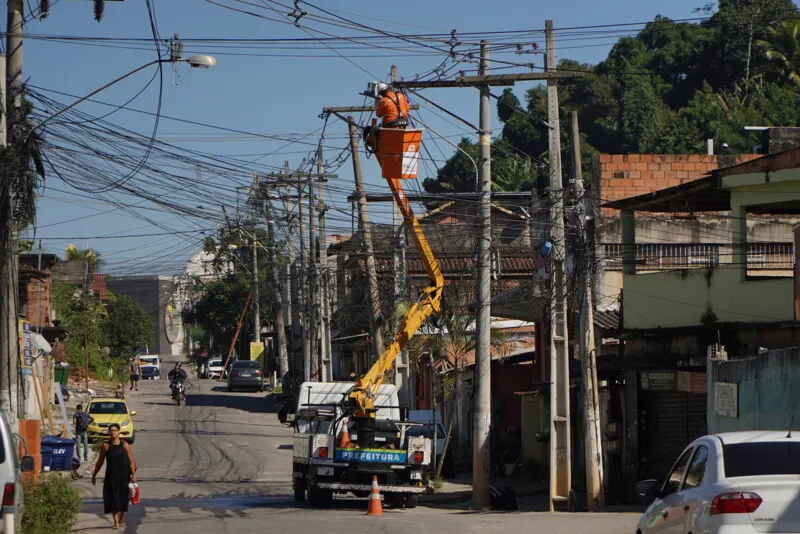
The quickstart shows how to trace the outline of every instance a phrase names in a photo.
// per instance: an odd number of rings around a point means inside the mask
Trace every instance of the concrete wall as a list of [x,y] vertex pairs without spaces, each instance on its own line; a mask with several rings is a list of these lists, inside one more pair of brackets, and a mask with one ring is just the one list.
[[751,322],[755,323],[794,321],[793,290],[793,280],[788,278],[765,280],[747,280],[742,278],[739,269],[722,265],[711,269],[699,269],[628,275],[623,277],[624,295],[624,329],[637,329],[669,328],[701,325],[708,322],[708,309],[714,313],[715,322],[730,323]]
[[107,287],[112,293],[128,295],[134,299],[153,319],[154,333],[154,346],[149,347],[150,352],[162,355],[172,355],[172,349],[171,344],[166,335],[165,320],[166,309],[173,292],[173,283],[171,277],[149,276],[138,276],[136,277],[121,277],[108,280]]
[[[792,428],[796,429],[800,428],[800,417],[795,417],[800,400],[800,346],[787,349],[769,351],[756,357],[725,361],[710,361],[708,366],[709,398],[707,417],[710,433],[749,430],[780,430]],[[718,382],[738,385],[738,413],[736,417],[723,416],[717,413],[714,397],[714,388]]]

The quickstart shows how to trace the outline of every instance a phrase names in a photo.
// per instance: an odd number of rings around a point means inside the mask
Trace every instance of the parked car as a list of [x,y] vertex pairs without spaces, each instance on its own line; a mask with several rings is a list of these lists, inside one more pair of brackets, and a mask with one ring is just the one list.
[[639,522],[636,534],[665,533],[741,534],[765,532],[800,533],[800,431],[794,435],[791,431],[749,431],[708,435],[693,441],[681,454],[662,484],[655,480],[640,481],[636,486],[636,493],[641,502],[649,505]]
[[[407,435],[412,436],[423,436],[433,440],[435,433],[436,441],[436,445],[437,467],[442,460],[447,435],[442,419],[441,412],[436,411],[436,430],[434,433],[433,416],[433,410],[410,410],[408,416],[408,422],[424,424],[420,427],[412,427],[408,429]],[[442,467],[442,476],[445,478],[455,478],[455,463],[453,453],[453,442],[451,437],[451,441],[448,447],[447,453],[444,457],[444,464]]]
[[[66,386],[60,384],[56,384],[60,389],[65,403],[69,402],[70,398],[70,394],[69,391]],[[58,393],[54,394],[54,402],[57,406],[59,404]]]
[[213,359],[208,362],[207,373],[208,378],[212,379],[216,378],[220,378],[222,376],[224,367],[222,359]]
[[240,360],[233,363],[228,376],[228,391],[232,391],[235,389],[255,389],[258,391],[264,391],[264,375],[257,362],[253,361]]
[[133,419],[137,411],[131,411],[128,406],[125,400],[121,399],[106,397],[93,397],[89,402],[87,408],[87,412],[95,420],[88,426],[88,437],[90,441],[106,440],[109,434],[108,427],[113,423],[120,425],[120,437],[132,444],[135,442],[135,431]]
[[[2,506],[0,510],[0,515],[13,514],[13,524],[19,527],[22,514],[23,502],[23,494],[21,480],[21,472],[34,471],[34,459],[30,456],[24,456],[20,462],[17,447],[14,438],[14,434],[5,415],[0,414],[0,485],[3,489]],[[5,532],[3,522],[0,520],[0,533]]]

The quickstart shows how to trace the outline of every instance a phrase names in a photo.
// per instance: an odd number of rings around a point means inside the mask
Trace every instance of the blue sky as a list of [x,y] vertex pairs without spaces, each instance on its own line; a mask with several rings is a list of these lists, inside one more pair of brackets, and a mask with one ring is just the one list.
[[[185,54],[206,53],[216,56],[219,65],[207,71],[180,69],[178,75],[166,67],[162,109],[163,115],[277,137],[315,132],[324,124],[318,116],[324,106],[362,105],[364,98],[358,95],[372,79],[387,79],[390,64],[396,64],[402,77],[429,71],[445,59],[441,52],[432,50],[426,55],[372,49],[342,52],[346,54],[382,56],[343,58],[317,45],[315,50],[247,49],[228,43],[187,44]],[[119,200],[170,229],[194,231],[193,237],[184,235],[78,240],[73,238],[163,233],[164,229],[115,209],[97,196],[78,192],[51,174],[40,198],[36,238],[68,237],[43,241],[45,250],[63,255],[63,248],[70,242],[95,248],[107,258],[107,271],[119,274],[176,273],[203,239],[197,229],[214,228],[219,211],[212,197],[196,200],[198,216],[192,221],[158,210],[138,199],[111,193]],[[701,0],[676,0],[669,2],[646,0],[532,2],[501,0],[490,2],[445,0],[431,1],[411,0],[390,5],[384,2],[339,2],[319,0],[311,4],[360,23],[398,33],[475,32],[542,29],[545,19],[554,19],[556,28],[649,21],[659,14],[673,18],[690,18]],[[35,87],[81,96],[156,57],[151,43],[141,42],[135,51],[115,43],[70,44],[30,38],[24,43],[24,77]],[[160,37],[167,38],[174,33],[189,39],[270,38],[302,38],[310,35],[294,26],[244,14],[201,0],[154,0]],[[123,37],[148,38],[151,34],[144,0],[107,1],[102,23],[93,21],[91,1],[54,0],[48,19],[27,23],[26,33],[39,36]],[[162,119],[158,139],[192,150],[227,156],[268,168],[282,166],[285,159],[294,167],[314,148],[308,144],[289,144],[227,133]],[[593,63],[603,60],[620,32],[610,36],[582,35],[562,38],[557,44],[558,56]],[[350,231],[350,207],[342,197],[354,188],[350,163],[338,169],[339,178],[330,183],[336,210],[331,214],[330,229],[341,234]],[[456,113],[477,123],[478,95],[474,89],[438,89],[424,94]],[[155,71],[155,66],[102,92],[97,98],[108,103],[123,104],[145,86]],[[136,132],[149,133],[154,125],[152,116],[120,110],[107,119]],[[213,0],[218,3],[278,19],[285,16],[269,10],[267,0]],[[344,123],[331,119],[326,132],[326,157],[334,157],[337,147],[346,147]],[[421,117],[440,133],[456,142],[463,129],[426,111]],[[386,192],[374,160],[362,160],[369,191]],[[129,105],[141,110],[155,112],[157,92],[153,85]],[[542,63],[542,56],[509,54],[493,56],[508,61]],[[326,25],[313,27],[340,36],[364,33],[357,30]],[[93,115],[106,114],[110,108],[86,102],[79,109]],[[389,206],[370,206],[372,218],[384,218]],[[49,93],[56,100],[68,105],[75,98]],[[211,183],[222,179],[210,173],[196,178]],[[440,141],[441,152],[448,157],[453,150]],[[519,95],[530,85],[519,83],[515,89]],[[320,137],[311,134],[305,141],[314,145]],[[248,182],[247,172],[236,178],[242,185]],[[543,38],[535,38],[543,49]]]

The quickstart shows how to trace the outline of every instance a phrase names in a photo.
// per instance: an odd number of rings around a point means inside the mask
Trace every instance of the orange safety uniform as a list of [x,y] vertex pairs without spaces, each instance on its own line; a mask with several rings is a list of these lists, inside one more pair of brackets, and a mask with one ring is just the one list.
[[406,97],[401,93],[397,93],[390,91],[386,91],[382,96],[377,106],[376,115],[382,119],[382,127],[393,127],[392,123],[401,117],[408,117],[409,107]]

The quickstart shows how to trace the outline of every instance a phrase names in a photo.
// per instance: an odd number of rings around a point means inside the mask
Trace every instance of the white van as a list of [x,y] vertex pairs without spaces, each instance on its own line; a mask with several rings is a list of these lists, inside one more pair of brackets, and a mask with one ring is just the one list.
[[[34,471],[34,459],[30,456],[25,456],[20,463],[18,456],[18,448],[15,442],[14,435],[4,414],[0,413],[0,486],[3,490],[2,505],[0,512],[1,516],[12,515],[15,528],[19,526],[21,522],[23,498],[21,479],[21,472]],[[0,520],[0,532],[4,532],[4,520]]]
[[160,359],[158,355],[147,354],[139,356],[141,371],[141,379],[145,380],[150,379],[160,379],[161,375]]

